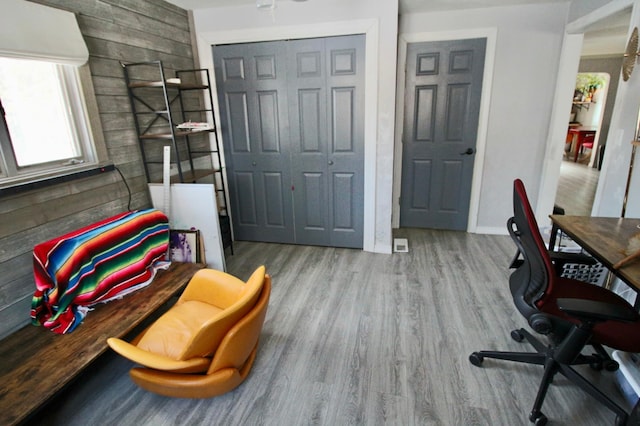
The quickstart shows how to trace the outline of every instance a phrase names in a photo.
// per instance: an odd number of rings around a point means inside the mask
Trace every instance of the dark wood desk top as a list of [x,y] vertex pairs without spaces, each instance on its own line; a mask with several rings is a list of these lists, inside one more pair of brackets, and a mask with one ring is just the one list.
[[551,220],[578,244],[602,263],[607,268],[637,291],[640,291],[640,260],[633,261],[614,271],[613,265],[627,256],[626,250],[630,238],[640,233],[640,219],[614,218],[556,215],[551,215]]
[[2,385],[0,392],[0,425],[20,423],[52,397],[107,349],[106,338],[111,337],[123,337],[133,330],[155,311],[183,289],[196,271],[205,265],[190,263],[173,263],[167,271],[160,271],[152,283],[143,289],[103,305],[97,305],[73,333],[58,335],[42,327],[28,325],[0,341],[0,381]]

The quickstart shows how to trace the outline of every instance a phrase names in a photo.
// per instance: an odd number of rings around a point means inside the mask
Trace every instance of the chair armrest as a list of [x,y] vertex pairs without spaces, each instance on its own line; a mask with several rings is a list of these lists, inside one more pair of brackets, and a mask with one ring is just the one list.
[[130,360],[146,367],[159,370],[186,373],[205,372],[208,368],[212,359],[203,357],[197,357],[182,361],[177,361],[168,357],[152,353],[141,349],[127,342],[117,338],[109,338],[107,341],[108,345],[117,353]]
[[524,260],[520,258],[521,254],[520,250],[516,250],[516,252],[511,261],[509,265],[509,269],[516,269],[520,267],[524,262]]
[[558,308],[569,315],[573,316],[582,320],[597,322],[611,320],[625,322],[638,321],[639,315],[631,306],[627,306],[590,300],[571,298],[559,298],[557,301]]
[[597,264],[597,262],[594,258],[589,255],[583,253],[550,251],[549,254],[553,263],[556,274],[560,277],[564,272],[564,268],[566,264],[574,264],[590,266]]
[[[548,251],[552,261],[556,267],[556,273],[560,275],[565,264],[569,263],[574,264],[588,265],[591,266],[596,264],[597,262],[594,258],[588,255],[581,253],[560,252],[554,251]],[[516,269],[524,263],[524,260],[520,258],[521,254],[520,250],[516,250],[509,267],[511,269]]]
[[548,252],[554,262],[568,263],[572,263],[590,265],[594,265],[598,262],[594,258],[586,254],[580,253],[563,252],[553,251]]

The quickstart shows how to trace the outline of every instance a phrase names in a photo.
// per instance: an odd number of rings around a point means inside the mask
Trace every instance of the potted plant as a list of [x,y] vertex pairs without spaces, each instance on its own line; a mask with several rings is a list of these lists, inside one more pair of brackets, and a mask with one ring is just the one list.
[[604,85],[606,80],[603,76],[599,74],[587,73],[579,73],[576,78],[576,91],[579,91],[582,95],[582,100],[585,102],[591,102],[596,91]]

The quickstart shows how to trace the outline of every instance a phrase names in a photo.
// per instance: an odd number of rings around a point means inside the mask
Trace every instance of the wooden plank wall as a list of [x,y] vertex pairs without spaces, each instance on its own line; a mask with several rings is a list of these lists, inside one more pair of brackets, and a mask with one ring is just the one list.
[[[194,67],[188,16],[186,11],[161,0],[32,0],[39,3],[75,13],[90,54],[89,63],[101,122],[109,158],[124,175],[133,194],[131,209],[145,208],[151,206],[120,61],[127,62],[162,60],[171,78],[175,69],[189,69]],[[31,298],[35,288],[32,270],[32,249],[34,245],[96,221],[126,210],[128,203],[128,195],[119,173],[115,171],[67,183],[0,198],[0,338],[28,323]]]

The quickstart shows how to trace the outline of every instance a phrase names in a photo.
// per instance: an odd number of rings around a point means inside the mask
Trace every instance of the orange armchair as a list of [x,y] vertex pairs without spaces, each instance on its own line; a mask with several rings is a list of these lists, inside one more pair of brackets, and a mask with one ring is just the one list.
[[240,385],[248,375],[255,359],[259,337],[265,319],[271,288],[271,279],[262,265],[244,282],[226,273],[210,269],[199,270],[192,278],[177,303],[130,343],[111,337],[106,341],[112,349],[121,355],[143,366],[130,370],[130,376],[137,385],[152,392],[171,397],[206,398],[223,394]]

